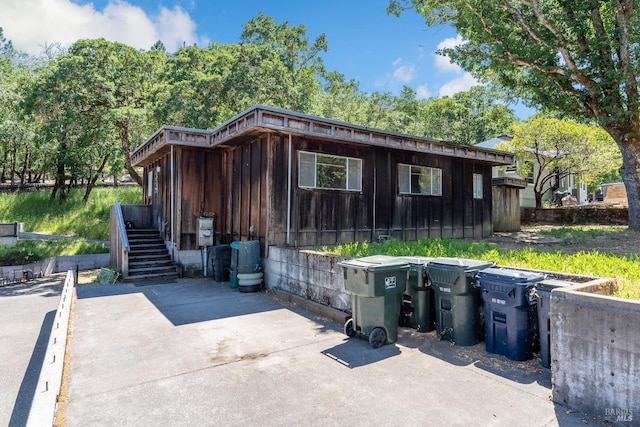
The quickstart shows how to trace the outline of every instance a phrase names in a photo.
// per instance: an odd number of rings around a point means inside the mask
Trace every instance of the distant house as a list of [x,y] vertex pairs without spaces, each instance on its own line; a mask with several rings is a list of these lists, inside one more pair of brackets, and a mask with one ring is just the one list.
[[478,146],[469,146],[388,132],[270,107],[257,105],[246,110],[212,130],[202,130],[163,126],[133,152],[133,163],[144,170],[144,204],[153,207],[152,222],[178,261],[185,265],[200,263],[199,232],[200,217],[215,218],[214,242],[228,243],[238,240],[260,240],[263,255],[268,256],[268,247],[276,245],[303,247],[363,241],[375,242],[388,238],[407,240],[442,237],[489,237],[493,231],[491,189],[492,167],[512,165],[513,154]]
[[[583,204],[588,202],[588,196],[587,185],[579,181],[579,177],[574,174],[569,174],[568,176],[560,178],[558,182],[549,182],[545,185],[544,190],[549,189],[552,185],[557,187],[555,191],[546,191],[543,196],[543,202],[551,200],[554,196],[554,192],[567,192],[577,199],[577,204]],[[520,191],[520,207],[535,207],[535,196],[533,186],[539,172],[539,167],[535,162],[531,161],[530,173],[524,178],[529,185]],[[484,148],[495,149],[505,142],[511,141],[513,138],[506,135],[502,135],[479,143],[474,146]],[[517,176],[517,171],[518,165],[515,163],[503,168],[494,168],[492,173],[494,177],[513,176]]]

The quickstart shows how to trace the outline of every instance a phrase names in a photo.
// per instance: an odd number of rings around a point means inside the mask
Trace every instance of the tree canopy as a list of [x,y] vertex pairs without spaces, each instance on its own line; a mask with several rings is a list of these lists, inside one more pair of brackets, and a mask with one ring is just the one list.
[[572,175],[576,176],[578,181],[593,187],[620,167],[621,162],[620,153],[611,137],[601,128],[569,120],[536,116],[514,126],[512,139],[503,143],[499,148],[514,152],[518,167],[517,172],[522,176],[527,176],[535,168],[533,188],[537,208],[541,208],[544,194],[557,190],[561,180]]
[[404,87],[400,93],[361,91],[358,81],[346,79],[339,71],[327,71],[321,56],[329,49],[324,33],[310,40],[304,26],[276,22],[270,17],[259,14],[244,25],[237,44],[212,43],[206,47],[186,46],[169,53],[159,40],[147,50],[138,50],[126,45],[101,39],[79,40],[64,50],[50,44],[40,59],[28,58],[13,49],[10,41],[0,38],[0,182],[36,182],[48,177],[56,182],[51,196],[63,201],[72,187],[84,185],[86,199],[101,177],[128,174],[139,184],[142,180],[131,163],[131,151],[163,124],[195,128],[210,129],[254,104],[264,104],[380,129],[467,144],[473,144],[505,132],[517,119],[496,93],[482,86],[445,98],[418,99],[413,88]]
[[491,81],[534,105],[563,112],[579,120],[593,119],[609,133],[619,147],[623,160],[620,174],[625,184],[629,201],[629,227],[640,230],[640,152],[639,87],[638,76],[640,64],[640,14],[637,9],[637,2],[630,0],[602,1],[562,0],[390,0],[389,12],[399,14],[404,10],[412,8],[425,17],[427,25],[451,24],[465,40],[461,45],[441,51],[463,68],[484,81]]

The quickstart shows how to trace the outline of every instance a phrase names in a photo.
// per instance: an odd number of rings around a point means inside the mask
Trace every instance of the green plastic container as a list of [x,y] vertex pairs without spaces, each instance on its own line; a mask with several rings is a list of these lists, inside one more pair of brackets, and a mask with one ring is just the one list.
[[402,304],[399,322],[400,326],[405,326],[415,329],[419,332],[428,332],[434,329],[434,303],[433,292],[427,271],[427,264],[433,260],[433,258],[413,256],[414,257],[399,257],[402,261],[406,261],[409,265],[408,275],[406,289],[402,296]]
[[551,294],[554,289],[559,288],[567,287],[575,285],[575,283],[560,280],[550,279],[545,279],[536,284],[535,288],[535,292],[537,299],[537,311],[539,331],[541,365],[547,368],[551,368],[551,355],[550,351],[551,345],[551,311],[550,307],[551,299]]
[[344,325],[345,334],[351,337],[358,335],[368,338],[372,347],[377,348],[384,344],[394,343],[397,339],[397,331],[402,295],[406,288],[407,274],[409,267],[407,262],[394,257],[379,255],[343,261],[338,264],[343,268],[345,289],[351,293],[352,317]]
[[230,273],[229,287],[233,289],[239,288],[238,287],[238,279],[237,274],[236,272],[232,270]]
[[484,324],[483,305],[480,288],[475,279],[476,272],[494,266],[492,262],[465,259],[461,258],[436,258],[427,265],[435,300],[435,319],[437,335],[442,339],[450,341],[459,346],[473,346],[482,340],[484,335]]

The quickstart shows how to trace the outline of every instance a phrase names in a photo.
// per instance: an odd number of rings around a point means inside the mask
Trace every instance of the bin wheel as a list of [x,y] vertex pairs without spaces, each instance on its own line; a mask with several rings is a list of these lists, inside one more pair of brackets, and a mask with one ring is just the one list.
[[386,333],[384,329],[379,327],[376,327],[370,332],[369,337],[369,341],[370,345],[374,348],[378,348],[382,346],[386,341]]
[[352,318],[350,318],[345,322],[344,327],[344,332],[348,337],[352,337],[356,336],[356,331],[354,328],[354,322]]

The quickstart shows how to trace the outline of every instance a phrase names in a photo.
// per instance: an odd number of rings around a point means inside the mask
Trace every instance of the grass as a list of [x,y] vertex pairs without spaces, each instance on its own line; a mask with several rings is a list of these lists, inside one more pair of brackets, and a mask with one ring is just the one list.
[[566,244],[573,244],[578,243],[615,232],[623,231],[627,228],[623,226],[590,226],[585,226],[552,227],[552,228],[540,230],[540,233],[560,239]]
[[117,199],[123,204],[137,204],[141,202],[141,188],[134,185],[126,187],[99,187],[93,190],[87,205],[82,205],[82,199],[85,189],[76,189],[72,190],[66,202],[61,204],[56,200],[50,200],[50,191],[42,191],[14,194],[0,194],[0,222],[21,222],[25,224],[25,231],[98,240],[109,240],[109,217],[110,207]]
[[83,189],[73,189],[66,202],[61,204],[56,200],[50,200],[50,192],[46,190],[26,193],[0,193],[0,222],[24,222],[24,231],[72,237],[72,240],[47,240],[43,241],[21,240],[14,246],[6,247],[0,246],[0,265],[13,265],[26,264],[57,255],[69,255],[103,253],[110,251],[100,242],[90,242],[89,240],[105,241],[109,239],[110,206],[117,200],[124,204],[140,204],[141,190],[138,186],[128,186],[124,187],[99,187],[94,189],[87,204],[82,204]]
[[0,266],[20,265],[35,262],[47,258],[59,255],[70,255],[85,254],[108,253],[109,249],[101,243],[88,242],[84,239],[78,240],[47,240],[43,241],[29,240],[19,240],[16,245],[10,246],[0,246]]
[[[620,256],[594,251],[577,253],[569,255],[560,251],[544,252],[533,249],[513,250],[502,250],[485,242],[473,242],[451,239],[424,239],[416,242],[403,242],[391,240],[378,244],[363,242],[321,248],[322,251],[333,254],[352,257],[361,257],[379,254],[395,256],[454,257],[491,261],[503,267],[515,267],[568,273],[591,276],[614,278],[618,280],[619,289],[615,296],[628,299],[640,299],[640,255]],[[566,230],[557,235],[567,235]]]

